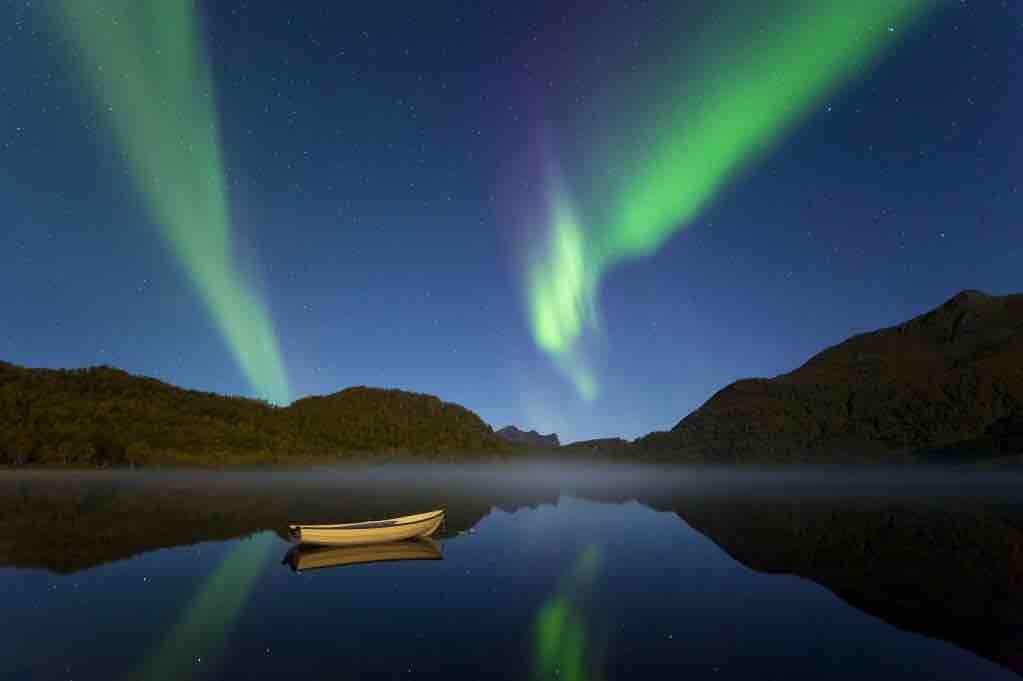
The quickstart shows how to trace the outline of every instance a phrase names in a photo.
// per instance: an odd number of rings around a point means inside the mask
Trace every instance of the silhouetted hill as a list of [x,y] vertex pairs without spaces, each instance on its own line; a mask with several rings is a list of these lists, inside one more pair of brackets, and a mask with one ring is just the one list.
[[629,454],[632,447],[630,442],[621,438],[600,438],[587,440],[577,441],[561,446],[559,452],[565,454],[571,454],[601,456],[623,456]]
[[434,396],[391,389],[380,389],[361,386],[347,389],[331,395],[305,398],[297,401],[283,411],[291,426],[300,432],[316,432],[322,449],[361,452],[389,451],[428,454],[496,451],[505,449],[489,425],[473,412],[459,405],[445,402]]
[[542,435],[535,430],[523,431],[514,426],[508,426],[497,431],[496,434],[505,440],[512,443],[540,449],[556,448],[560,446],[560,442],[556,433],[552,433],[547,435]]
[[986,432],[989,425],[1023,408],[1023,295],[995,296],[965,290],[934,310],[898,326],[860,335],[821,352],[795,371],[770,379],[743,379],[724,388],[668,432],[652,433],[634,443],[648,457],[723,462],[820,460],[829,457],[886,460],[930,450],[954,450],[958,447],[993,450],[994,442]]
[[475,413],[429,395],[361,387],[348,389],[330,396],[305,398],[284,409],[256,400],[188,390],[108,367],[73,370],[28,369],[0,362],[0,465],[43,464],[108,465],[177,463],[215,464],[220,463],[299,462],[365,454],[422,455],[446,459],[456,455],[501,452],[509,449]]

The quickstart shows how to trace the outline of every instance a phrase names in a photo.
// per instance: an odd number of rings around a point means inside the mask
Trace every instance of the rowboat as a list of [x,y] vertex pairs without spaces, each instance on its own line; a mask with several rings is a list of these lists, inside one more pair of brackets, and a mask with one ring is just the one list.
[[383,520],[327,525],[289,525],[290,533],[299,543],[338,546],[374,544],[398,541],[433,534],[444,520],[444,509],[424,513]]
[[379,544],[347,546],[340,547],[300,545],[293,547],[286,555],[283,562],[289,565],[293,571],[298,572],[314,569],[380,562],[414,560],[442,560],[441,545],[428,537],[418,537],[413,539]]

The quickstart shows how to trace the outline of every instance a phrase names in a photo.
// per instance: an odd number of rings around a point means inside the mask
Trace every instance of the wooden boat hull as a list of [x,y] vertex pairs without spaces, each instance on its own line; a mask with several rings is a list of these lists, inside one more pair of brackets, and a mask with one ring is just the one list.
[[427,537],[418,537],[413,539],[380,544],[345,546],[326,546],[300,545],[292,548],[285,557],[284,562],[297,572],[314,569],[370,563],[413,560],[442,560],[441,545]]
[[437,511],[378,521],[329,525],[291,525],[290,530],[299,543],[329,546],[350,546],[387,543],[431,535],[439,528],[444,519],[444,510]]

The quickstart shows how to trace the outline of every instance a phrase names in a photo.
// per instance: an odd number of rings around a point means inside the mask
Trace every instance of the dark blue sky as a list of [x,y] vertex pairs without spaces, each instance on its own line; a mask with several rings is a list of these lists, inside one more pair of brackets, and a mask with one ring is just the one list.
[[[946,2],[901,37],[884,59],[827,99],[761,161],[728,185],[694,223],[653,255],[614,268],[599,289],[604,337],[596,360],[604,390],[594,402],[583,402],[532,340],[526,318],[518,253],[525,237],[507,202],[510,181],[508,160],[536,134],[537,92],[556,91],[541,105],[571,121],[601,118],[584,91],[596,69],[611,81],[645,60],[622,52],[618,36],[679,35],[702,13],[698,3],[680,13],[676,2],[566,4],[548,3],[293,3],[216,1],[200,5],[212,67],[238,256],[260,287],[272,314],[294,397],[364,384],[430,392],[473,409],[490,423],[558,431],[564,440],[613,435],[635,436],[672,425],[723,386],[742,376],[770,376],[793,369],[819,350],[858,332],[893,324],[925,311],[966,287],[1001,293],[1023,291],[1023,143],[1023,6],[1013,2]],[[30,3],[11,1],[0,6],[0,357],[26,366],[69,367],[109,364],[192,388],[235,394],[253,392],[154,224],[99,110],[51,17]]]

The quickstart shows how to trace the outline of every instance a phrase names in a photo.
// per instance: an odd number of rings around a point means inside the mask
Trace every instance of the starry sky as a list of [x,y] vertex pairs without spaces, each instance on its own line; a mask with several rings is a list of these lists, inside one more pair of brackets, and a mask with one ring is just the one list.
[[861,3],[769,2],[501,2],[359,3],[254,1],[7,1],[0,10],[0,359],[38,368],[111,365],[192,388],[286,402],[357,384],[428,392],[471,408],[490,423],[559,432],[563,441],[665,430],[733,379],[787,372],[827,345],[925,312],[965,287],[997,294],[1023,291],[1023,134],[1023,4],[1007,1],[865,0]]

